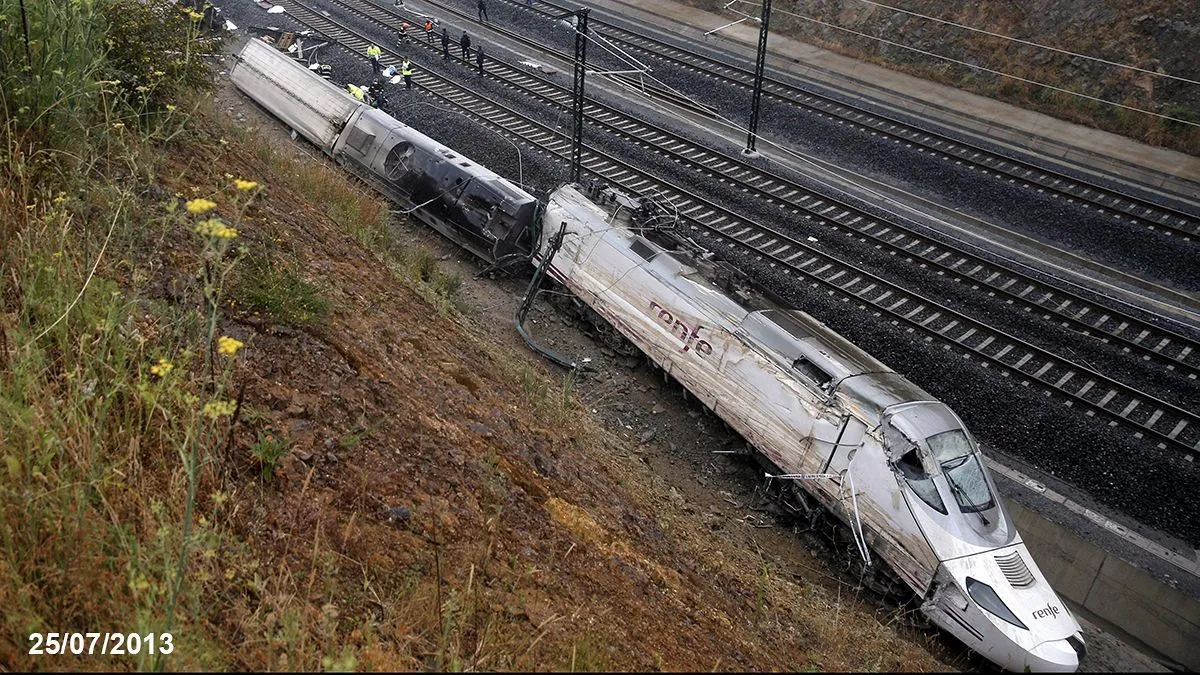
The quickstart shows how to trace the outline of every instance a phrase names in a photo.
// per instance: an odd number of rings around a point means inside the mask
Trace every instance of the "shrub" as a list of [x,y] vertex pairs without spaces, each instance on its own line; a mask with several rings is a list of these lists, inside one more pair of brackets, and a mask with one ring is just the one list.
[[104,43],[107,53],[106,79],[120,82],[120,89],[134,108],[143,114],[164,112],[178,103],[184,92],[209,90],[214,80],[201,55],[219,53],[223,39],[222,33],[202,33],[198,14],[169,0],[102,0],[100,7],[109,28],[109,36]]

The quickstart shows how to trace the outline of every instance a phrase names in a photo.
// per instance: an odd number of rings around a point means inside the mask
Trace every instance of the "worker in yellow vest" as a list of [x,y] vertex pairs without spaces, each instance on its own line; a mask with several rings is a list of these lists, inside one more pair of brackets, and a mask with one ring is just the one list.
[[407,58],[403,60],[401,67],[401,74],[404,79],[406,89],[412,89],[412,82],[413,68],[410,61]]
[[355,98],[360,101],[365,101],[365,94],[362,88],[353,84],[347,84],[347,88],[349,93]]
[[380,61],[380,58],[382,54],[382,48],[372,44],[366,48],[366,56],[370,59],[373,71],[374,74],[379,74],[382,68]]

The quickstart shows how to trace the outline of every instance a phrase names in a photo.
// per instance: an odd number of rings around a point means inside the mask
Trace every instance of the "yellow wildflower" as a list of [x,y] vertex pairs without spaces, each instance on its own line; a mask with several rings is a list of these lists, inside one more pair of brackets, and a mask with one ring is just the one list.
[[235,181],[236,189],[240,191],[248,191],[254,189],[259,185],[256,181],[248,181],[239,179]]
[[218,418],[232,415],[236,408],[236,403],[233,401],[212,401],[205,404],[202,413],[213,420]]
[[185,206],[189,212],[194,214],[198,214],[206,212],[216,207],[216,203],[203,198],[197,198],[188,201]]
[[165,358],[160,358],[156,364],[151,366],[150,370],[151,374],[160,377],[165,377],[174,367],[172,363]]
[[176,110],[176,106],[172,104],[166,104],[165,107],[168,112],[172,112]]
[[218,353],[234,356],[244,343],[234,338],[227,336],[221,336],[218,340]]
[[[194,229],[197,233],[208,236],[219,236],[219,232],[227,227],[217,217],[197,222]],[[188,202],[188,209],[191,210],[191,202]]]
[[238,229],[226,226],[222,226],[214,235],[220,238],[229,239],[236,238],[239,234]]

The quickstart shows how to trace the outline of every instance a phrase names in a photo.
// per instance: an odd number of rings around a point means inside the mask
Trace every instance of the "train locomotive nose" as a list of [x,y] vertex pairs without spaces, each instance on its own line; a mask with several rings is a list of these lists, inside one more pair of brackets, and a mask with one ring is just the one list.
[[1050,640],[1039,644],[1029,651],[1029,669],[1034,672],[1075,672],[1086,652],[1082,639],[1077,634],[1066,639]]
[[[943,562],[935,583],[938,589],[922,608],[932,620],[997,665],[1012,672],[1075,672],[1086,654],[1080,626],[1035,566],[1013,567],[1014,555],[1028,556],[1022,543],[1005,548]],[[997,559],[1009,567],[997,567]]]

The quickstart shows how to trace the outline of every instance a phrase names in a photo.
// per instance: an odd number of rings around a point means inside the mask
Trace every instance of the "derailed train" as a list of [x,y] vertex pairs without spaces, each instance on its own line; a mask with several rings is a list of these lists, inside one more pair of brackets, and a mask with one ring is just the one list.
[[539,200],[483,166],[376,109],[361,102],[263,42],[251,39],[242,50],[231,74],[233,84],[316,146],[394,200],[418,206],[415,216],[476,255],[494,261],[529,255]]
[[485,260],[525,259],[568,289],[577,301],[609,324],[747,439],[776,481],[802,488],[795,493],[846,525],[868,569],[885,569],[922,601],[921,609],[932,621],[993,662],[1010,670],[1074,671],[1086,652],[1080,627],[1034,563],[1001,500],[975,440],[951,409],[807,314],[779,307],[761,294],[731,285],[729,271],[681,238],[652,227],[638,217],[654,212],[635,200],[604,191],[605,199],[591,199],[580,186],[562,186],[544,204],[494,173],[383,113],[357,101],[263,43],[249,42],[231,76],[239,88],[310,141],[389,196],[415,208],[414,215]]

